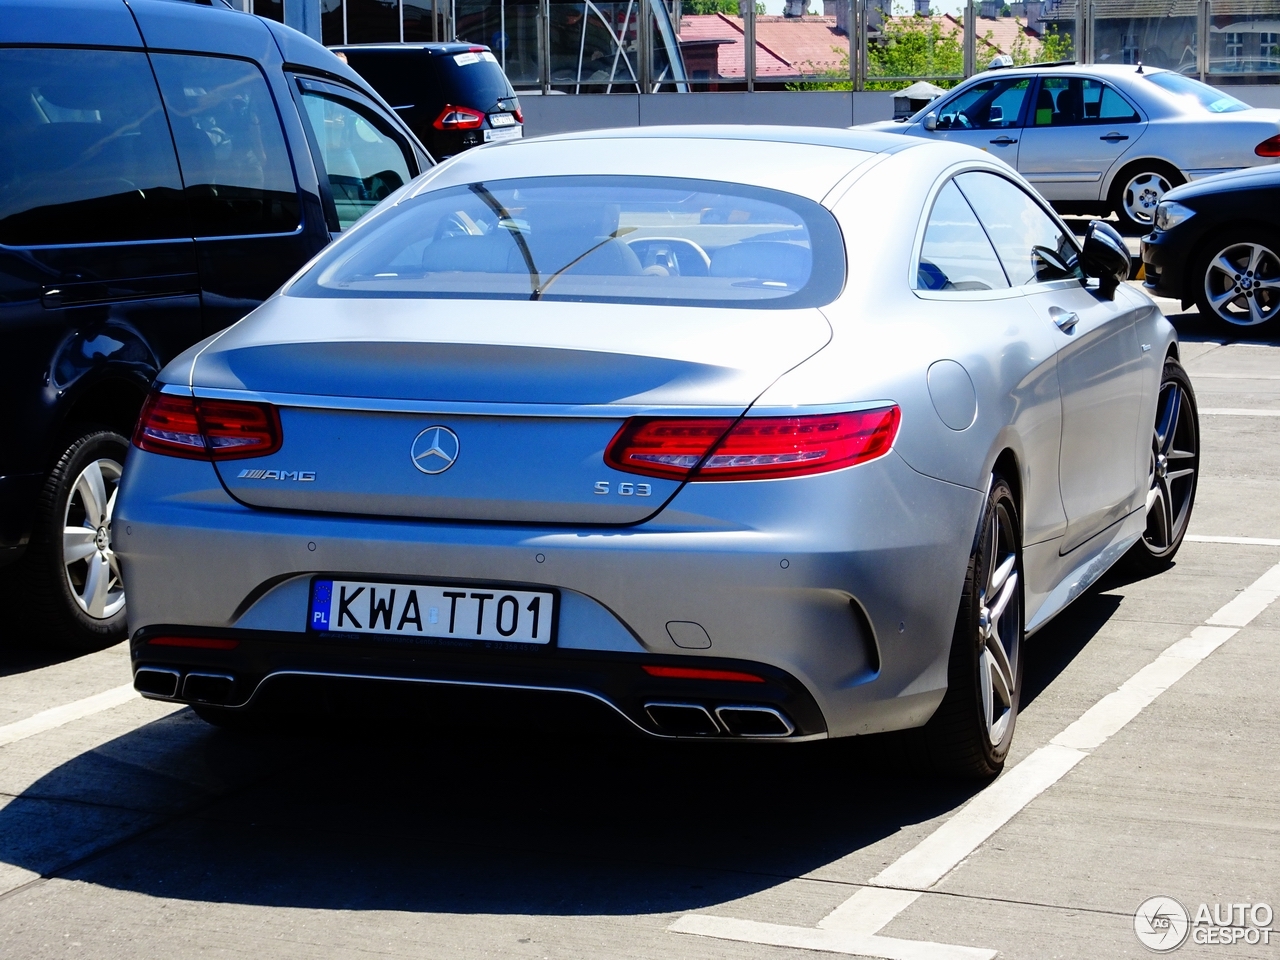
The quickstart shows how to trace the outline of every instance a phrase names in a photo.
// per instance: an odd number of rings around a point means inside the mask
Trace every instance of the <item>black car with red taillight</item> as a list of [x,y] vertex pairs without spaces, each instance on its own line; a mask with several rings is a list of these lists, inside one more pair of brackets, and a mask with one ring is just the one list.
[[457,42],[362,45],[330,48],[343,57],[393,107],[438,160],[483,143],[520,138],[523,133],[523,117],[516,94],[494,54],[485,46]]

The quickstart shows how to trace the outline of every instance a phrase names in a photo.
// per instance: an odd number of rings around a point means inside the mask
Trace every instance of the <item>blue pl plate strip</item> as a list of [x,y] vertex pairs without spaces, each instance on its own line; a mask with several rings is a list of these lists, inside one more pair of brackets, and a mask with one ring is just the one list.
[[332,596],[332,581],[324,580],[313,581],[313,590],[309,624],[311,629],[329,631],[329,618]]

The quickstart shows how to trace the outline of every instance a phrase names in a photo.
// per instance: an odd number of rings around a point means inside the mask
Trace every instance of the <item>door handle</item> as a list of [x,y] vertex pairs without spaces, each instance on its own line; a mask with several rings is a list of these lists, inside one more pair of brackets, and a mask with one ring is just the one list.
[[1129,139],[1128,135],[1123,135],[1116,133],[1109,133],[1099,138],[1100,140],[1112,143],[1123,141]]
[[1017,139],[1011,138],[1005,135],[988,142],[999,145],[1009,145],[1018,143]]
[[1051,318],[1057,327],[1065,333],[1070,333],[1073,328],[1078,324],[1079,318],[1077,313],[1063,310],[1057,307],[1051,307],[1049,311]]

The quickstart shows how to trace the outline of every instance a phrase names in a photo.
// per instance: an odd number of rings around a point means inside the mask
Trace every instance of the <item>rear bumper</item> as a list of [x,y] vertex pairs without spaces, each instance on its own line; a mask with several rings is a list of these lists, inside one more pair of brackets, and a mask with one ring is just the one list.
[[[130,642],[136,683],[146,697],[175,702],[212,704],[238,709],[266,707],[291,684],[293,696],[335,681],[392,683],[403,686],[473,688],[570,694],[606,704],[642,732],[659,737],[683,736],[807,740],[826,737],[828,728],[810,692],[785,672],[769,665],[700,657],[699,667],[755,675],[761,682],[658,678],[643,671],[646,664],[687,665],[687,659],[558,649],[519,653],[474,649],[422,649],[399,643],[349,641],[301,642],[297,635],[216,630],[216,639],[236,641],[233,649],[210,650],[169,646],[162,641],[191,634],[191,630],[157,628],[139,631]],[[743,726],[737,715],[744,711],[767,722]]]
[[[653,522],[626,527],[562,527],[320,515],[245,508],[218,486],[210,464],[132,451],[122,487],[112,536],[127,582],[136,665],[215,668],[224,661],[206,651],[156,657],[147,639],[160,631],[234,637],[243,641],[223,664],[236,678],[235,703],[247,703],[272,676],[309,671],[327,676],[571,691],[602,699],[648,733],[641,697],[686,694],[713,708],[733,700],[777,705],[796,727],[796,736],[862,734],[919,726],[931,716],[944,693],[951,636],[983,493],[919,475],[895,454],[847,470],[794,480],[689,485]],[[369,580],[411,577],[464,584],[559,591],[560,607],[555,646],[530,654],[361,642],[345,647],[306,630],[311,578],[318,575]],[[702,692],[692,680],[659,689],[645,679],[642,664],[669,662],[698,667],[725,661],[770,678],[770,698],[751,700],[755,683]],[[704,627],[712,646],[696,650],[676,645],[667,623],[690,620]],[[605,662],[625,664],[623,681],[597,672]]]

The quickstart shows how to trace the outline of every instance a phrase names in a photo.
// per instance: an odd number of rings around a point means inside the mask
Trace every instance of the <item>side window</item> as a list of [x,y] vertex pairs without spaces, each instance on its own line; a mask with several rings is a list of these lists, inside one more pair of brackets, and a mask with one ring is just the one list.
[[120,51],[0,48],[0,215],[0,243],[18,246],[186,238],[192,236],[183,211],[181,178],[155,83],[145,53]]
[[352,104],[312,92],[304,92],[302,96],[305,112],[320,150],[322,164],[330,186],[339,228],[345,230],[382,200],[411,179],[409,164],[400,144],[385,128],[384,123]]
[[1131,106],[1113,89],[1100,81],[1092,79],[1060,77],[1044,77],[1041,81],[1037,94],[1034,115],[1034,126],[1070,126],[1105,122],[1109,124],[1137,122],[1141,119]]
[[180,161],[196,237],[292,232],[299,225],[300,207],[291,163],[276,109],[267,85],[257,66],[246,61],[207,56],[152,54],[152,59],[168,111]]
[[970,87],[942,106],[938,114],[937,129],[1003,129],[1017,126],[1024,102],[1030,86],[1030,78],[1006,78],[982,82]]
[[951,180],[937,195],[927,223],[917,270],[917,289],[965,291],[1007,289],[1009,284],[991,243],[974,213],[955,183]]
[[1076,264],[1078,254],[1072,238],[1023,189],[1003,177],[991,173],[974,172],[957,175],[956,181],[991,240],[1012,286],[1019,286],[1067,278],[1079,278],[1081,274]]

